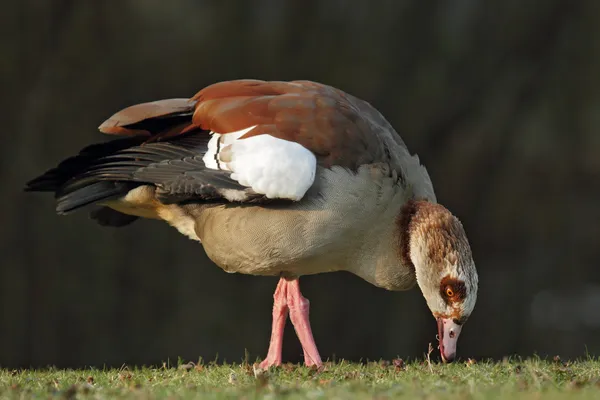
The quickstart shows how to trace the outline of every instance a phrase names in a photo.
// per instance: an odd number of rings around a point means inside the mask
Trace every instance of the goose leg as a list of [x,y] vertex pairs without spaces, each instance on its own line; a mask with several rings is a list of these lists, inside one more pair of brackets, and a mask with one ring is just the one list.
[[303,297],[300,288],[298,278],[287,282],[287,304],[289,308],[290,318],[303,348],[305,359],[305,364],[308,366],[316,365],[318,367],[322,366],[322,362],[313,337],[309,319],[309,300]]
[[274,294],[272,330],[269,348],[267,356],[260,364],[260,368],[265,369],[269,368],[271,366],[277,366],[281,365],[282,359],[282,351],[283,335],[289,309],[287,303],[287,281],[281,277]]

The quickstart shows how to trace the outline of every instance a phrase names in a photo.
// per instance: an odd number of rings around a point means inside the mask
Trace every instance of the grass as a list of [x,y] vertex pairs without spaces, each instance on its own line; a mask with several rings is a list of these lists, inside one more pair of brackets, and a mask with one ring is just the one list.
[[473,399],[572,399],[600,399],[600,360],[588,359],[571,362],[533,358],[525,360],[463,362],[447,365],[418,360],[406,363],[399,359],[390,362],[384,361],[359,364],[346,362],[326,363],[322,371],[290,364],[264,373],[255,373],[252,365],[247,363],[218,365],[213,363],[209,364],[180,363],[179,367],[141,368],[62,370],[52,368],[43,370],[0,370],[0,398],[78,398],[87,399],[132,398],[140,399],[153,398],[278,398],[300,399],[329,398],[347,399],[378,398],[443,399],[450,398]]

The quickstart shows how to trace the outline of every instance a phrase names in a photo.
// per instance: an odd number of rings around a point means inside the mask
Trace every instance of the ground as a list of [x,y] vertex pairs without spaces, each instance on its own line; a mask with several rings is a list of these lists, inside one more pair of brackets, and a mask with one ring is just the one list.
[[164,365],[157,368],[138,368],[62,370],[52,368],[43,370],[0,370],[0,398],[22,398],[39,397],[107,399],[112,398],[289,398],[332,398],[347,399],[378,398],[443,399],[447,398],[476,399],[545,399],[600,399],[600,359],[588,358],[571,362],[562,361],[558,357],[550,360],[535,358],[524,360],[514,359],[497,362],[470,360],[447,365],[421,360],[405,362],[400,359],[359,364],[342,361],[326,364],[321,371],[290,364],[267,372],[255,371],[252,364],[181,363],[177,366]]

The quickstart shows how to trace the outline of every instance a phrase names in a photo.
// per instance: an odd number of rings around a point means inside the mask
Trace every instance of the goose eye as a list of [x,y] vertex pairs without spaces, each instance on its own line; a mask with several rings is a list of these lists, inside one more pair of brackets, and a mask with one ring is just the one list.
[[448,305],[463,301],[466,297],[467,293],[465,283],[462,281],[454,278],[448,277],[444,277],[440,284],[439,290],[439,294],[444,301]]

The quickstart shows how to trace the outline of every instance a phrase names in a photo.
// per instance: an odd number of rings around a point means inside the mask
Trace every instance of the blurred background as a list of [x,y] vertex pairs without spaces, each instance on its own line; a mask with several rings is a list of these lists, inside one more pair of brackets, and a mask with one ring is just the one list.
[[[373,103],[388,119],[429,170],[439,200],[461,218],[469,236],[480,276],[479,301],[458,343],[461,357],[501,357],[511,354],[574,357],[600,352],[600,1],[545,0],[486,2],[471,0],[393,0],[377,2],[300,0],[220,1],[122,0],[118,1],[22,0],[3,4],[0,69],[2,122],[0,236],[0,365],[6,367],[55,365],[65,367],[160,363],[169,359],[240,361],[248,351],[251,360],[265,356],[270,336],[272,293],[278,279],[226,274],[208,260],[201,246],[162,223],[143,220],[123,229],[101,228],[83,212],[67,217],[56,216],[52,197],[21,192],[25,182],[91,142],[105,140],[95,128],[112,113],[128,105],[162,98],[191,96],[207,84],[245,77],[272,80],[308,79],[330,84]],[[303,293],[311,300],[311,318],[317,343],[324,358],[368,359],[421,357],[436,334],[436,325],[419,291],[389,292],[372,286],[349,274],[339,273],[302,278]],[[302,351],[289,324],[283,353],[286,361],[301,362]]]

